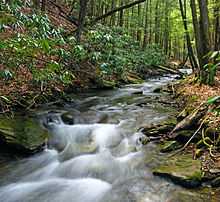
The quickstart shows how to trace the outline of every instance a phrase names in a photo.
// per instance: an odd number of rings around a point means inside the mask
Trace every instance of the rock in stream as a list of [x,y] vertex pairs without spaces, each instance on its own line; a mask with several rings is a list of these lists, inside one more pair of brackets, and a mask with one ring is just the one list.
[[41,128],[37,121],[32,118],[28,117],[29,118],[18,117],[14,118],[0,117],[0,150],[5,152],[14,154],[27,155],[32,154],[38,151],[42,150],[44,144],[47,137],[47,131]]

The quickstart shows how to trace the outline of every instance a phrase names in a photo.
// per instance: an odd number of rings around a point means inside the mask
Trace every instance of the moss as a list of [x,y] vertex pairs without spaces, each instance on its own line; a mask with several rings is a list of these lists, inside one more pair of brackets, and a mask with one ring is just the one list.
[[115,81],[102,80],[101,83],[101,87],[103,88],[112,89],[116,87],[117,85]]
[[0,141],[1,149],[8,150],[8,152],[13,152],[13,150],[16,150],[16,152],[27,153],[33,153],[39,149],[40,149],[43,144],[45,143],[45,139],[46,139],[48,135],[47,131],[43,130],[39,125],[36,120],[33,119],[29,117],[28,118],[18,117],[12,119],[10,118],[0,117]]
[[181,147],[181,145],[176,141],[165,141],[164,143],[160,145],[161,149],[160,151],[163,152],[169,152],[177,149]]
[[157,168],[152,172],[156,175],[157,175],[170,178],[172,180],[176,183],[182,185],[186,187],[196,187],[200,185],[202,180],[203,174],[201,170],[201,162],[198,160],[193,160],[191,154],[184,154],[186,155],[175,156],[171,158],[166,160],[166,162]]

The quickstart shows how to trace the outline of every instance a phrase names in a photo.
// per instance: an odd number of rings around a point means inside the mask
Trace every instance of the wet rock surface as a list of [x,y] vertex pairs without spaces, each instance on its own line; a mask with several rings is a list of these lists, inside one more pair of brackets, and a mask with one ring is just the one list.
[[202,182],[202,177],[203,175],[201,169],[201,164],[200,160],[192,160],[192,155],[188,154],[184,155],[178,155],[166,160],[167,161],[153,171],[154,174],[160,176],[169,178],[175,183],[182,185],[182,186],[192,188],[200,186]]
[[21,117],[12,118],[0,117],[0,150],[8,153],[25,155],[29,155],[41,150],[42,150],[45,144],[46,139],[48,135],[47,131],[40,127],[40,125],[37,120],[33,120],[35,119],[29,117],[25,118]]

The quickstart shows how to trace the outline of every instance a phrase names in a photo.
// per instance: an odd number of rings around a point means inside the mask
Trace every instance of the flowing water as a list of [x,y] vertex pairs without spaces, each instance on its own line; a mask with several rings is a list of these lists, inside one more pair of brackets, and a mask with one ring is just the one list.
[[73,103],[60,107],[49,107],[37,113],[42,123],[50,132],[50,137],[48,141],[49,147],[44,151],[29,158],[4,161],[0,163],[0,201],[3,202],[170,202],[209,201],[209,191],[206,192],[198,190],[194,191],[186,190],[168,181],[152,175],[151,169],[159,164],[163,159],[163,155],[159,153],[156,145],[152,143],[143,146],[141,143],[144,137],[142,133],[137,131],[141,126],[156,123],[166,119],[176,113],[174,107],[165,103],[172,103],[168,95],[159,93],[153,93],[154,89],[166,84],[175,78],[168,76],[157,79],[152,79],[142,84],[134,85],[128,85],[116,90],[100,91],[97,92],[93,91],[73,96]]

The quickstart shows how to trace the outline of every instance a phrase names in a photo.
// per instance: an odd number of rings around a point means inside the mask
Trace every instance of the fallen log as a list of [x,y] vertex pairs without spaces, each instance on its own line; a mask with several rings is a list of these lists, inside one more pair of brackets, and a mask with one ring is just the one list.
[[194,110],[193,111],[193,112],[186,117],[176,125],[174,129],[171,131],[169,135],[175,138],[175,133],[181,130],[188,129],[194,126],[194,125],[198,125],[199,120],[207,113],[208,107],[206,104],[202,103],[199,107]]
[[153,65],[153,67],[157,68],[169,73],[174,74],[180,75],[182,77],[184,74],[178,70],[174,69],[173,68],[160,65]]

